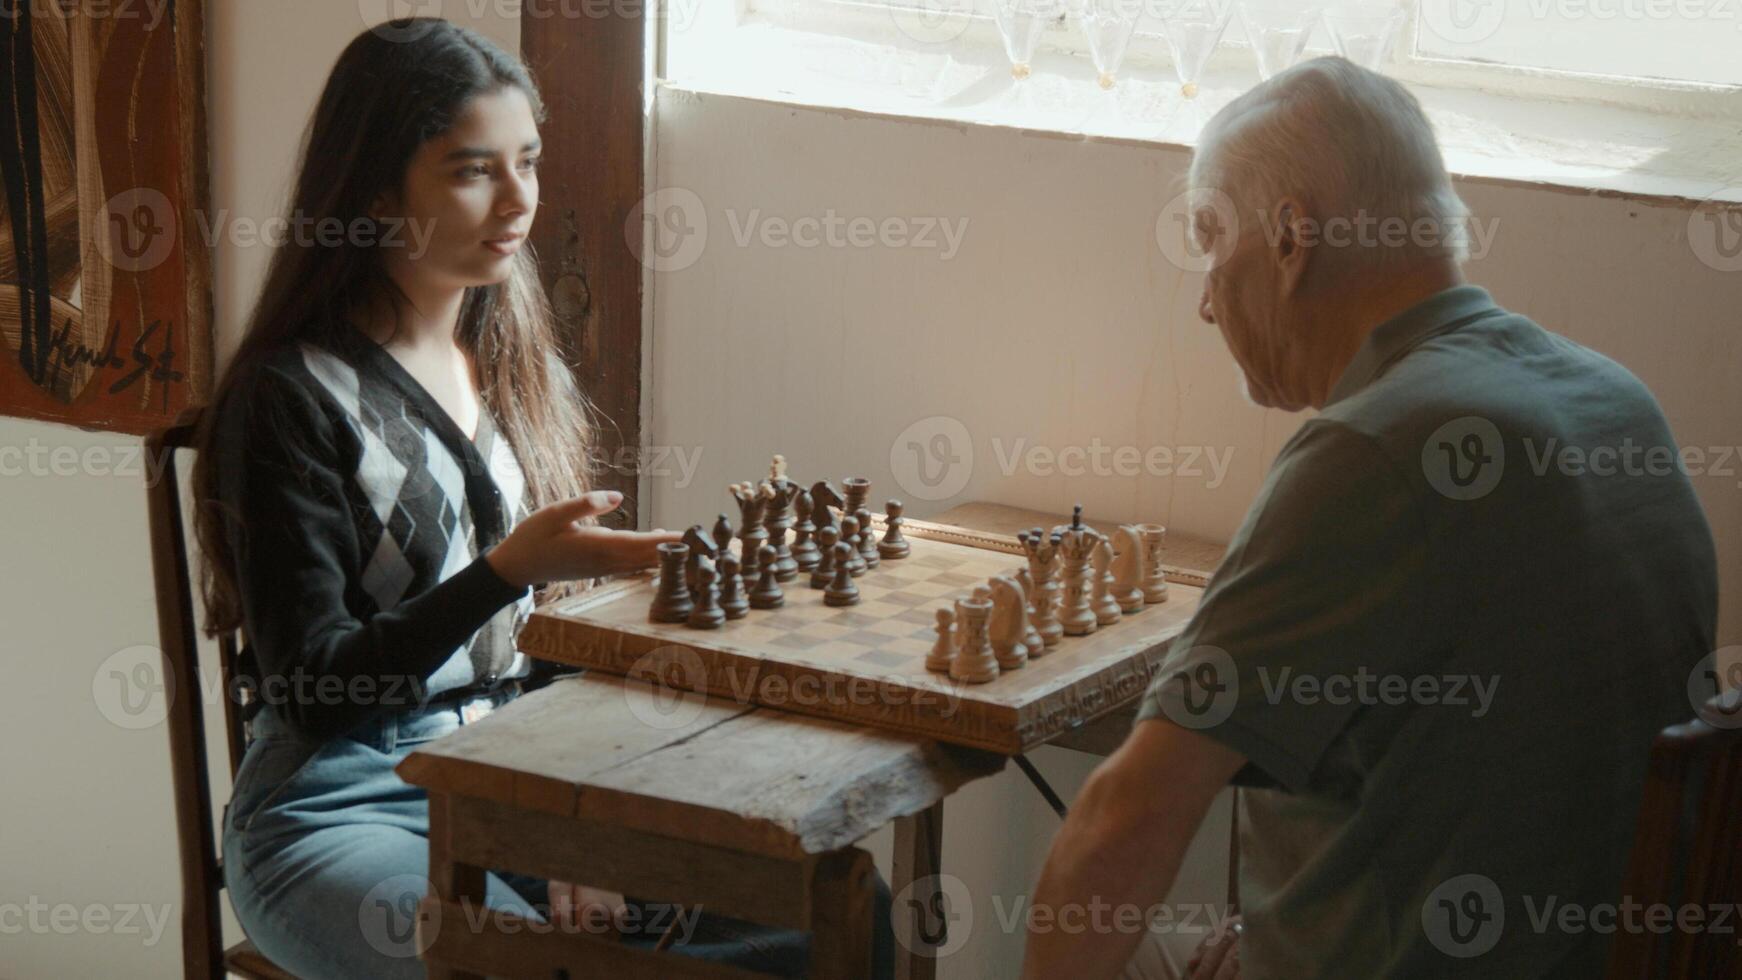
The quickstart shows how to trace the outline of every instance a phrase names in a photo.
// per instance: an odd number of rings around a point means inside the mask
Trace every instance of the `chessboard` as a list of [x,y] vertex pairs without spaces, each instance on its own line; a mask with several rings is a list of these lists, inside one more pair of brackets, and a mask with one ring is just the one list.
[[[908,519],[903,528],[912,548],[907,558],[883,561],[856,579],[861,601],[845,608],[825,605],[822,591],[797,581],[787,584],[785,604],[706,630],[648,619],[656,585],[654,573],[619,580],[536,611],[519,636],[520,649],[539,658],[653,681],[677,692],[701,692],[800,713],[906,732],[1006,754],[1022,753],[1134,701],[1146,690],[1171,638],[1183,628],[1201,597],[1202,574],[1165,565],[1169,597],[1082,636],[1067,636],[1052,650],[988,682],[969,684],[927,670],[924,663],[936,637],[935,614],[995,575],[1008,575],[1024,564],[1024,548],[1012,537]],[[671,710],[682,711],[682,695],[675,695]]]

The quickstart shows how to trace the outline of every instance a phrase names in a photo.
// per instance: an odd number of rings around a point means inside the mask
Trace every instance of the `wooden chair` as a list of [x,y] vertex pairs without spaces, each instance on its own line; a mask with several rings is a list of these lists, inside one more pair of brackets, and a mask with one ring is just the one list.
[[[161,475],[147,486],[149,529],[160,638],[169,704],[168,719],[182,885],[182,934],[184,977],[212,980],[231,974],[267,980],[294,980],[245,941],[227,950],[223,950],[220,912],[224,882],[215,836],[198,657],[198,632],[178,473],[174,465],[174,451],[192,447],[202,409],[184,411],[171,426],[152,433],[144,443],[151,465],[146,472]],[[225,696],[225,727],[231,777],[235,775],[245,747],[243,724],[244,704]],[[219,636],[219,659],[224,692],[235,690],[231,680],[240,675],[241,638],[233,633]]]
[[[1700,907],[1709,920],[1713,907],[1734,906],[1742,896],[1742,728],[1718,728],[1697,719],[1667,728],[1654,740],[1634,843],[1622,895],[1643,906]],[[1737,931],[1742,926],[1732,921],[1726,931],[1669,929],[1616,930],[1607,974],[1613,980],[1665,977],[1742,978],[1742,956],[1738,956]],[[1742,691],[1733,690],[1710,700],[1702,717],[1742,719]]]

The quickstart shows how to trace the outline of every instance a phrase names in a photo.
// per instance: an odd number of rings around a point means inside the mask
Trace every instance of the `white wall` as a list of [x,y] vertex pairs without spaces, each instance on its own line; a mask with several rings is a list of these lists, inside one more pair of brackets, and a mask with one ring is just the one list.
[[[874,119],[669,93],[662,99],[657,184],[695,190],[712,218],[710,243],[694,266],[656,277],[648,441],[702,453],[691,484],[654,480],[653,519],[675,527],[721,510],[724,483],[759,475],[769,452],[785,451],[797,476],[867,474],[880,495],[895,485],[890,446],[908,424],[938,414],[961,420],[975,444],[971,481],[953,500],[912,501],[916,516],[974,497],[1062,510],[1078,498],[1098,515],[1156,517],[1180,529],[1225,537],[1237,522],[1270,458],[1299,420],[1245,406],[1215,334],[1193,318],[1196,283],[1166,265],[1153,244],[1153,219],[1184,159],[1174,151]],[[156,639],[140,475],[87,473],[0,478],[0,619],[9,624],[0,651],[13,676],[0,692],[0,909],[35,901],[123,913],[131,903],[173,913],[155,946],[140,935],[34,932],[0,935],[0,977],[179,976],[179,896],[166,737],[161,725],[134,731],[113,723],[111,658]],[[1733,444],[1742,398],[1729,380],[1742,275],[1712,273],[1685,246],[1686,213],[1674,208],[1520,188],[1464,186],[1473,207],[1503,220],[1494,253],[1471,271],[1506,303],[1626,362],[1658,392],[1683,442]],[[209,3],[214,208],[259,219],[279,213],[301,130],[332,60],[362,23],[355,4]],[[982,895],[1013,899],[1031,884],[1056,820],[1014,771],[953,798],[947,812],[946,866]],[[945,263],[921,250],[735,247],[725,208],[792,218],[812,214],[969,218],[960,252]],[[1226,480],[999,476],[997,454],[1019,436],[1047,445],[1213,446],[1234,453]],[[268,255],[221,239],[215,252],[220,355],[231,351]],[[1732,477],[1700,480],[1726,572],[1724,638],[1739,643],[1737,573],[1742,554],[1742,492]],[[1019,944],[987,927],[994,910],[982,907],[967,946],[944,965],[948,978],[1010,976]],[[127,449],[138,439],[0,418],[0,446]],[[1088,767],[1083,757],[1046,749],[1035,760],[1068,798]],[[1182,894],[1215,896],[1219,842],[1208,842]],[[477,26],[513,46],[517,27],[500,16]],[[449,0],[449,15],[465,17],[465,0]]]

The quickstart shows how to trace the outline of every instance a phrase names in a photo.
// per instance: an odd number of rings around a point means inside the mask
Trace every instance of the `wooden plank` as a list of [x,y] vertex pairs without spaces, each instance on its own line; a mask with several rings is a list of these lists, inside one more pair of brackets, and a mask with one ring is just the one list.
[[607,16],[522,16],[521,53],[536,80],[550,113],[540,130],[544,151],[540,180],[541,207],[530,236],[567,359],[583,392],[602,418],[596,432],[597,485],[624,493],[622,506],[600,520],[611,527],[636,527],[641,411],[643,311],[641,247],[647,117],[643,97],[646,50],[644,7],[635,5]]
[[796,581],[788,586],[787,605],[772,611],[756,610],[715,630],[695,630],[682,625],[647,622],[654,587],[652,575],[636,576],[581,596],[549,604],[534,613],[518,640],[521,649],[536,657],[635,677],[658,671],[664,684],[796,712],[913,734],[1008,754],[1026,751],[1140,697],[1166,652],[1167,643],[1191,617],[1202,590],[1175,582],[1165,603],[1149,606],[1087,636],[1066,638],[1058,648],[985,684],[963,684],[924,669],[936,610],[993,574],[1007,574],[1022,561],[1012,553],[1014,540],[956,531],[951,541],[911,534],[911,557],[881,564],[856,580],[862,602],[841,610],[824,604],[818,591]]
[[1134,703],[1118,709],[1077,729],[1063,732],[1047,744],[1054,746],[1102,756],[1109,755],[1124,743],[1136,721],[1139,705]]
[[843,723],[817,721],[776,711],[762,710],[732,719],[694,740],[668,746],[636,761],[595,775],[581,793],[579,816],[665,835],[765,853],[823,854],[856,843],[895,819],[926,810],[966,783],[1002,771],[1005,757]]
[[[466,907],[483,908],[487,895],[485,871],[483,865],[467,863],[456,848],[456,831],[455,810],[456,798],[442,793],[431,793],[428,802],[430,898],[444,904],[452,904],[456,909]],[[431,963],[428,972],[429,977],[445,980],[482,980],[483,974],[453,968],[443,964]],[[424,922],[419,918],[418,949],[424,949]]]
[[[1022,530],[1036,526],[1050,527],[1062,521],[1058,515],[1042,511],[988,502],[977,501],[959,505],[931,518],[932,523],[957,526],[1000,535],[1014,535]],[[1226,544],[1170,530],[1166,537],[1164,554],[1170,580],[1204,587],[1225,556]],[[1091,518],[1085,518],[1085,523],[1104,533],[1110,533],[1119,522]]]
[[836,980],[870,980],[872,973],[872,905],[875,893],[872,882],[873,862],[868,852],[852,848],[828,855],[816,862],[813,884],[813,918],[815,929],[812,938],[808,976]]
[[[501,869],[612,890],[645,900],[695,905],[764,924],[800,929],[810,929],[810,857],[770,857],[649,833],[639,828],[543,813],[491,801],[452,797],[449,806],[448,843],[450,860],[474,866]],[[694,828],[703,837],[707,827]]]
[[415,751],[397,769],[403,779],[436,792],[451,792],[567,817],[633,827],[651,833],[755,853],[791,856],[824,853],[855,842],[896,818],[922,810],[966,783],[1002,770],[1002,756],[945,746],[923,739],[691,696],[683,716],[654,714],[668,696],[632,680],[586,675],[559,681],[508,704],[489,717]]
[[424,959],[432,968],[463,969],[493,976],[542,980],[564,975],[579,977],[604,976],[626,980],[763,980],[765,975],[734,967],[697,960],[673,951],[655,952],[579,932],[564,932],[499,908],[470,913],[457,904],[442,902],[433,897],[426,897],[419,905],[419,937],[428,936]]
[[577,792],[593,775],[649,754],[666,745],[687,740],[753,708],[718,700],[672,704],[675,695],[658,692],[646,683],[586,675],[563,679],[500,707],[482,724],[469,725],[409,755],[395,770],[403,780],[429,789],[507,802],[563,816],[576,813]]
[[934,904],[941,894],[935,877],[941,873],[943,804],[942,799],[927,810],[895,821],[891,888],[897,899],[891,911],[896,939],[896,980],[934,980],[937,970],[936,949],[946,940],[947,918],[940,916]]

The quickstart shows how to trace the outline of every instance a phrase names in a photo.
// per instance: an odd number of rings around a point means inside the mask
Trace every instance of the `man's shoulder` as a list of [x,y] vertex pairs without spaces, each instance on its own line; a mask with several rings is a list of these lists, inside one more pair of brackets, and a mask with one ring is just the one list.
[[1662,427],[1662,413],[1648,388],[1625,367],[1601,353],[1542,327],[1524,315],[1504,312],[1426,340],[1395,360],[1368,386],[1325,409],[1321,416],[1368,436],[1395,458],[1418,458],[1439,435],[1461,436],[1487,433],[1545,435],[1580,426],[1578,412],[1588,405],[1601,404],[1606,418],[1653,431]]

